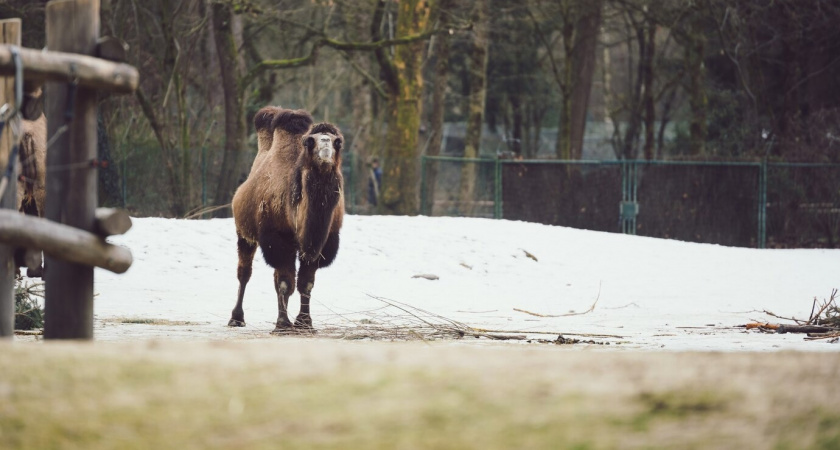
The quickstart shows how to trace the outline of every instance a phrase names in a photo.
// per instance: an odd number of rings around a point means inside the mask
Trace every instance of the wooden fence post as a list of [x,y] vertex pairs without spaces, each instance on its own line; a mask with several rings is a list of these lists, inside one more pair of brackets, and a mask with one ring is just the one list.
[[[97,205],[96,183],[97,171],[93,164],[97,155],[96,110],[96,90],[79,86],[69,78],[66,83],[48,82],[45,91],[48,137],[56,139],[48,151],[47,172],[46,219],[88,231],[94,230],[94,211]],[[93,339],[93,267],[64,261],[49,256],[46,261],[44,339]],[[46,41],[49,50],[90,55],[94,55],[100,27],[99,12],[100,0],[53,0],[46,5]]]
[[[0,339],[11,338],[14,334],[14,299],[15,265],[14,261],[13,248],[7,245],[0,245]],[[0,44],[20,45],[21,23],[20,19],[0,20]],[[5,172],[8,159],[13,145],[11,124],[8,123],[0,137],[0,176]],[[11,178],[7,186],[4,194],[0,200],[0,208],[17,209],[17,179]],[[14,106],[14,76],[9,77],[0,77],[0,105],[8,103]]]

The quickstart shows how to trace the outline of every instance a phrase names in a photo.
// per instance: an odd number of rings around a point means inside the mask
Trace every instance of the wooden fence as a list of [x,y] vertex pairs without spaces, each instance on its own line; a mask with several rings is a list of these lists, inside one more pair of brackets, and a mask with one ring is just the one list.
[[14,324],[14,280],[16,269],[15,254],[21,264],[28,253],[43,251],[45,255],[45,339],[93,339],[93,277],[94,265],[122,274],[132,263],[129,250],[104,242],[108,235],[124,233],[132,224],[124,211],[97,209],[97,145],[96,112],[98,92],[131,93],[137,88],[139,77],[136,69],[124,63],[102,58],[119,59],[119,51],[113,52],[113,40],[99,38],[99,0],[53,0],[46,5],[47,51],[19,48],[21,24],[18,19],[0,21],[0,105],[9,104],[15,109],[14,86],[23,81],[16,71],[28,82],[45,83],[46,114],[50,144],[47,154],[46,214],[44,219],[17,213],[15,157],[12,122],[19,119],[14,116],[6,118],[7,125],[0,139],[0,173],[5,173],[8,164],[13,168],[0,202],[0,231],[0,338],[12,336]]

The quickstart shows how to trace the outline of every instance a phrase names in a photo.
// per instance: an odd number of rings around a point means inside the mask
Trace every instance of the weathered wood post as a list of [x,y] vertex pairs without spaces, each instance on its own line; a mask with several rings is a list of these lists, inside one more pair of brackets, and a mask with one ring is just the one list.
[[[96,111],[96,90],[78,85],[77,79],[69,79],[65,82],[47,82],[45,94],[48,136],[55,140],[47,154],[47,172],[46,219],[91,232],[94,228],[94,213],[97,203],[96,185],[97,171],[94,164],[97,154]],[[93,267],[49,257],[46,261],[45,288],[45,339],[93,339]],[[94,55],[100,28],[99,12],[100,0],[53,0],[46,5],[46,38],[48,50],[90,55]]]
[[[15,266],[12,246],[0,244],[0,339],[11,338],[14,333],[14,296]],[[20,45],[21,23],[20,19],[11,19],[7,20],[0,20],[0,44]],[[10,153],[13,145],[12,134],[12,126],[8,123],[0,137],[0,175],[5,172]],[[0,105],[8,103],[14,106],[14,76],[9,77],[0,77]],[[0,208],[17,209],[16,179],[10,179],[3,195],[0,199]]]

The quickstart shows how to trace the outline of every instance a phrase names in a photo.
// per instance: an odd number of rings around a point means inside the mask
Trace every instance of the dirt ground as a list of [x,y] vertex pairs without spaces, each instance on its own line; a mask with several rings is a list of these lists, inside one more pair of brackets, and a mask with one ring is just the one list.
[[617,351],[615,346],[514,345],[480,341],[390,342],[352,342],[287,336],[265,339],[202,342],[152,340],[141,342],[50,343],[22,341],[0,344],[0,448],[574,448],[840,448],[840,356],[834,352],[724,353]]

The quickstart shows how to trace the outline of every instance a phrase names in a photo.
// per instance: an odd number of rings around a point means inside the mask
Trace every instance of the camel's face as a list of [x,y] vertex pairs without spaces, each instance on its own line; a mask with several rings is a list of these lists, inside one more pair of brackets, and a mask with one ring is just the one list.
[[323,165],[332,165],[337,164],[339,152],[342,144],[341,139],[336,136],[329,133],[320,133],[308,136],[305,141],[305,147],[311,154],[313,160]]

